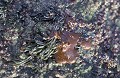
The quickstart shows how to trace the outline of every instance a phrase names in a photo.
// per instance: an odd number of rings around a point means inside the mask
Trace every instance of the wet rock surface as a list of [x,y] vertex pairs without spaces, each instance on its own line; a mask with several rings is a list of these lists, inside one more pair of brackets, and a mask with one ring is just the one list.
[[[119,0],[104,0],[106,1],[94,0],[0,0],[0,78],[119,78],[120,76],[120,19],[120,4]],[[58,46],[65,42],[69,42],[71,47],[73,51],[77,52],[77,58],[73,64],[67,62],[63,64],[59,64],[59,62],[56,62],[56,58],[55,54],[59,54],[58,56],[64,57],[61,54],[57,53],[57,46]],[[72,39],[70,32],[80,35],[80,39],[78,41],[78,36],[76,39]],[[69,34],[63,37],[59,38],[61,36],[54,33],[56,32],[61,32],[63,35],[66,30]],[[66,56],[71,55],[69,51],[68,54],[66,52]],[[70,50],[68,45],[66,48],[68,47],[68,51]],[[75,41],[75,44],[71,43]],[[72,53],[74,54],[74,52],[70,52]]]

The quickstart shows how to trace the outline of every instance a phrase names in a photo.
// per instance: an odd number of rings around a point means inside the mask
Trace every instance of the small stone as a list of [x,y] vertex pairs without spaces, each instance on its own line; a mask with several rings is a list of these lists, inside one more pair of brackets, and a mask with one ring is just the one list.
[[115,24],[120,27],[120,18],[118,18],[115,20]]

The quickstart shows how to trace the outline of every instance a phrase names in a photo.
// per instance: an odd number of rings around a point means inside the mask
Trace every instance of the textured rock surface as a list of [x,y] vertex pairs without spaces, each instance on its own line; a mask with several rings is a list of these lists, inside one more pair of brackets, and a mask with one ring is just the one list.
[[[120,5],[120,1],[118,0],[62,0],[0,0],[0,78],[119,78],[120,76]],[[53,31],[65,31],[63,30],[71,31],[75,33],[79,34],[84,41],[74,47],[78,52],[78,59],[72,64],[61,64],[57,63],[54,56],[57,51],[56,50],[57,46],[61,44],[60,39],[56,39],[54,35],[53,36]],[[85,49],[89,47],[91,49]],[[68,42],[67,40],[66,38],[66,42]],[[88,43],[86,43],[87,41],[88,39]],[[89,42],[90,39],[90,44]]]

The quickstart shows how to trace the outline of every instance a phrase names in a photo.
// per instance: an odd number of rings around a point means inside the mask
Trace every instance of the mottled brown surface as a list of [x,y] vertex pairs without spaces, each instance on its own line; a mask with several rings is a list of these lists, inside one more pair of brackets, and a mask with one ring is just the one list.
[[75,45],[76,46],[79,39],[79,34],[77,34],[73,32],[64,31],[64,33],[63,31],[61,35],[60,35],[62,43],[59,45],[58,45],[57,49],[57,53],[55,55],[56,61],[59,63],[74,63],[76,59],[78,56],[77,50],[75,49]]

